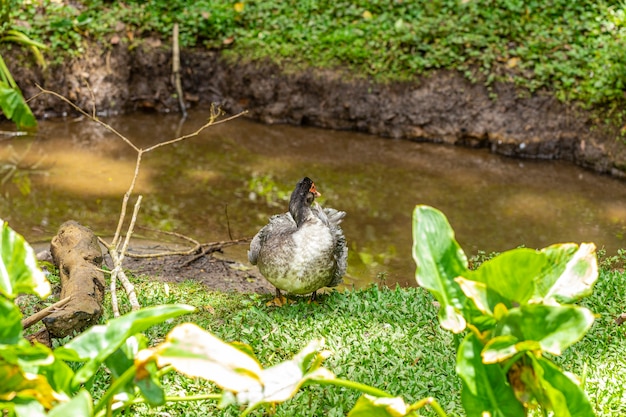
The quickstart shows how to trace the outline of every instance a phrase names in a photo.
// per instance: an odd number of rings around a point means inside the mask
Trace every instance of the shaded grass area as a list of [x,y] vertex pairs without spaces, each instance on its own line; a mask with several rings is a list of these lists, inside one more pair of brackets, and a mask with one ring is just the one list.
[[[404,397],[409,403],[433,395],[450,415],[463,415],[460,399],[460,382],[455,372],[456,337],[438,327],[436,307],[427,291],[417,288],[402,288],[390,289],[373,286],[363,290],[331,293],[323,297],[319,305],[309,305],[304,299],[284,308],[265,307],[265,297],[254,294],[229,294],[208,292],[198,283],[166,284],[139,277],[137,283],[142,305],[182,302],[197,306],[198,312],[174,322],[151,329],[147,335],[155,343],[162,339],[169,330],[181,321],[192,321],[227,341],[239,341],[250,345],[264,368],[292,357],[312,339],[324,338],[333,355],[325,361],[325,366],[340,377],[367,384]],[[617,416],[626,414],[626,326],[616,326],[613,319],[626,309],[626,275],[621,271],[602,271],[594,294],[582,303],[599,315],[598,319],[584,339],[566,351],[557,361],[564,369],[583,378],[586,391],[599,416]],[[337,387],[322,387],[313,385],[302,389],[295,398],[276,407],[276,416],[312,415],[343,416],[350,410],[359,396],[357,392]],[[238,415],[239,411],[234,406],[220,411],[215,402],[171,402],[163,408],[150,409],[143,405],[135,406],[133,412],[139,416],[158,415],[164,411],[173,416]],[[185,396],[211,392],[215,389],[211,384],[169,373],[163,381],[170,396]],[[103,372],[99,384],[108,378]],[[435,415],[428,410],[422,415]],[[262,409],[253,415],[262,415]]]
[[618,111],[625,100],[623,91],[626,86],[626,56],[622,53],[626,32],[625,4],[620,1],[605,0],[555,1],[481,0],[344,1],[310,0],[266,1],[182,0],[167,1],[160,0],[113,2],[101,0],[87,0],[62,4],[48,0],[33,2],[11,1],[7,3],[25,3],[11,9],[11,14],[33,38],[52,45],[51,56],[60,56],[59,51],[78,56],[84,52],[86,38],[96,39],[108,45],[115,36],[130,49],[141,36],[157,35],[169,45],[173,23],[180,23],[181,43],[186,47],[200,46],[221,49],[231,56],[253,60],[268,59],[291,66],[340,67],[349,69],[351,76],[372,76],[382,80],[409,80],[437,69],[451,69],[463,72],[471,79],[491,83],[497,80],[511,81],[531,92],[544,88],[551,89],[561,100],[575,100],[587,105],[607,105],[610,111]]

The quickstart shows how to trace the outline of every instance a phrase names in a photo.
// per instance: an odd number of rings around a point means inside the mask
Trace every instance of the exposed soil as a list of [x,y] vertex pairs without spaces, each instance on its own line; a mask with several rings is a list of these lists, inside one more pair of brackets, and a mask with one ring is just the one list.
[[[228,114],[248,110],[248,116],[266,123],[286,123],[337,129],[351,129],[388,137],[487,148],[499,154],[529,158],[564,159],[599,172],[626,177],[626,149],[617,133],[598,128],[589,113],[562,104],[547,92],[524,94],[510,84],[495,84],[490,90],[481,84],[472,84],[459,73],[441,71],[411,82],[382,84],[366,79],[358,79],[345,72],[324,70],[286,71],[271,63],[232,62],[223,58],[218,52],[205,50],[186,50],[181,53],[182,78],[186,103],[191,106],[219,103]],[[101,115],[140,110],[167,112],[179,111],[171,76],[171,48],[157,40],[146,39],[138,47],[130,48],[123,44],[102,46],[93,44],[82,57],[42,71],[24,62],[24,52],[11,50],[9,66],[27,98],[38,94],[37,84],[66,96],[85,109],[91,110],[93,104]],[[53,96],[40,96],[29,103],[38,117],[60,116],[72,110]]]
[[195,255],[185,256],[176,255],[156,258],[125,258],[124,267],[137,275],[146,275],[152,278],[167,282],[181,282],[190,280],[202,283],[210,290],[223,292],[266,293],[273,293],[274,288],[257,270],[233,261],[207,255],[194,260]]

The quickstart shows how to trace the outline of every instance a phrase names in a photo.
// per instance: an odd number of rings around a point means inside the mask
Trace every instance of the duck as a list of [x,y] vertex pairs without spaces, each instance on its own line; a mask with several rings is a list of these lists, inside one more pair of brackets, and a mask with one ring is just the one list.
[[270,220],[252,239],[248,253],[250,263],[257,266],[260,272],[276,289],[276,298],[267,304],[281,306],[286,303],[286,298],[282,295],[281,290],[291,294],[302,295],[311,294],[310,302],[315,302],[318,290],[324,287],[334,287],[343,282],[343,277],[346,272],[348,251],[344,234],[340,224],[347,213],[331,208],[323,208],[314,200],[321,196],[312,180],[308,177],[304,177],[296,185],[290,197],[288,212],[271,216]]

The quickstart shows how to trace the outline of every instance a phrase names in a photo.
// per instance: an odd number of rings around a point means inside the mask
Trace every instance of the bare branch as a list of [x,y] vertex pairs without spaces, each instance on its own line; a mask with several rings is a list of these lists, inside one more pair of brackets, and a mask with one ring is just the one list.
[[[252,238],[241,238],[232,240],[215,242],[205,243],[197,245],[190,249],[177,251],[166,251],[155,253],[146,254],[132,253],[126,253],[126,256],[133,258],[152,258],[168,256],[178,256],[176,255],[184,256],[191,255],[197,252],[199,249],[204,248],[214,249],[213,251],[243,243],[249,242]],[[202,254],[206,254],[205,250]]]
[[26,329],[30,327],[46,317],[54,312],[59,308],[65,305],[70,301],[71,297],[67,297],[59,301],[22,320],[22,328]]
[[143,152],[149,152],[160,147],[172,144],[198,135],[204,130],[209,127],[227,122],[235,119],[247,114],[247,111],[243,111],[239,113],[220,120],[215,120],[211,117],[208,122],[195,131],[189,134],[184,135],[174,139],[156,144],[150,147],[144,149]]
[[[208,122],[203,125],[194,132],[179,137],[171,140],[165,141],[143,149],[137,146],[130,140],[108,124],[100,120],[97,116],[93,91],[89,89],[92,96],[92,115],[84,110],[65,97],[53,91],[45,89],[38,85],[37,86],[41,92],[34,97],[44,94],[49,94],[68,104],[78,112],[84,116],[99,124],[119,137],[137,153],[134,173],[130,185],[123,198],[121,210],[116,229],[112,242],[107,244],[102,238],[97,239],[106,246],[113,261],[114,267],[111,272],[111,288],[113,312],[115,317],[119,316],[119,307],[116,292],[116,283],[119,279],[128,296],[132,309],[136,310],[140,308],[135,292],[134,287],[125,274],[122,267],[123,260],[126,255],[134,257],[145,257],[141,255],[126,254],[141,203],[141,195],[137,199],[127,234],[122,245],[121,240],[121,235],[127,209],[128,203],[133,193],[139,173],[143,154],[164,146],[176,143],[198,135],[208,127],[235,119],[247,113],[247,110],[232,116],[217,120],[223,114],[220,109],[212,106]],[[190,238],[185,238],[196,245],[190,250],[178,254],[190,254],[196,252],[202,247],[213,248],[215,244],[200,245],[197,241]],[[222,242],[222,246],[239,243],[237,241]],[[148,257],[160,256],[158,254],[153,254]]]
[[139,148],[136,146],[128,139],[111,126],[104,122],[99,119],[95,114],[91,115],[65,97],[53,91],[45,89],[37,84],[35,85],[40,89],[42,93],[52,95],[67,103],[77,111],[90,119],[104,127],[119,137],[136,151],[139,152]]

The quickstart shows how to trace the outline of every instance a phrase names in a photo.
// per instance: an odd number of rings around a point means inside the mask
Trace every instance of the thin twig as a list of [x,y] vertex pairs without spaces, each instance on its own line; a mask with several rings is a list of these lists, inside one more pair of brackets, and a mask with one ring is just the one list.
[[93,115],[93,116],[88,113],[65,97],[53,91],[45,89],[37,84],[36,85],[41,91],[43,93],[52,95],[67,103],[77,111],[90,119],[95,122],[99,124],[116,135],[135,150],[135,151],[139,152],[139,148],[135,145],[128,139],[111,126],[104,122],[100,120],[97,116]]
[[229,218],[228,213],[228,204],[226,204],[224,205],[224,209],[227,225],[228,234],[230,239],[233,240],[231,230]]
[[128,189],[124,195],[122,205],[122,207],[115,234],[113,240],[111,244],[117,248],[119,241],[121,231],[125,218],[127,207],[128,202],[133,191],[139,174],[143,152],[140,148],[137,152],[137,155],[134,174]]
[[184,135],[174,139],[156,144],[143,150],[143,152],[148,152],[163,146],[169,145],[198,135],[204,130],[209,127],[227,122],[235,119],[247,114],[247,111],[243,111],[235,115],[226,118],[218,120],[211,120],[192,133]]
[[117,311],[113,309],[114,317],[119,317],[119,309],[116,298],[113,303],[113,301],[115,294],[115,282],[119,280],[128,296],[129,302],[133,311],[140,309],[140,305],[138,302],[134,286],[127,277],[123,270],[122,265],[126,250],[127,250],[141,204],[142,196],[140,195],[135,204],[130,224],[124,242],[120,251],[115,250],[109,251],[112,257],[114,263],[114,267],[112,271],[111,278],[112,306],[117,307]]
[[219,249],[243,243],[249,242],[252,238],[242,238],[238,239],[226,241],[214,242],[200,244],[200,245],[193,248],[187,250],[173,251],[167,251],[155,253],[146,254],[130,253],[126,253],[126,256],[132,258],[154,258],[168,256],[176,256],[178,255],[183,256],[190,255],[196,253],[198,249],[203,248],[217,248]]
[[27,329],[41,320],[54,312],[59,308],[65,305],[70,301],[71,297],[67,297],[59,301],[22,320],[22,328]]
[[[110,285],[111,301],[111,306],[114,318],[120,317],[119,305],[117,295],[117,273],[114,268],[111,275]],[[115,275],[112,273],[115,272]]]
[[168,235],[176,237],[187,241],[192,243],[198,247],[202,246],[201,245],[198,241],[188,236],[175,232],[156,229],[145,226],[138,226],[138,228],[154,232]]

